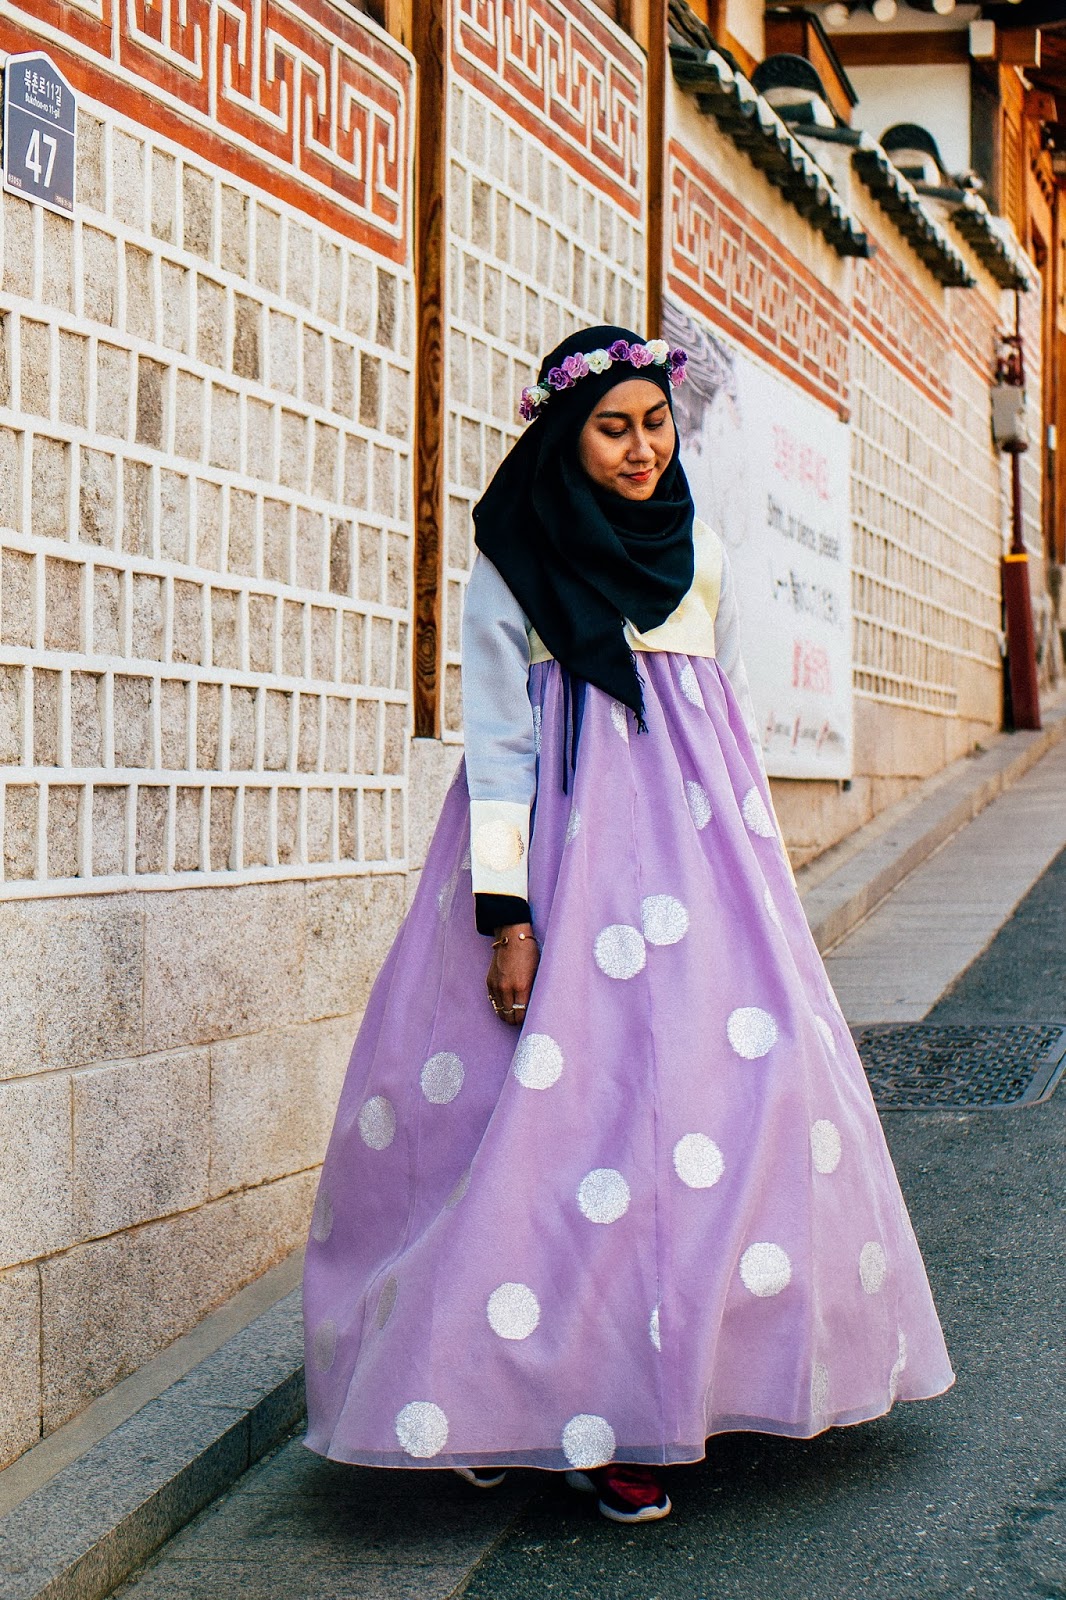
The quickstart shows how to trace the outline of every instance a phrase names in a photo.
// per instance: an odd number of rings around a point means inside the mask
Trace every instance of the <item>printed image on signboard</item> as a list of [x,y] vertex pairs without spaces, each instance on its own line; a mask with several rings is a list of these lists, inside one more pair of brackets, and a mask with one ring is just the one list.
[[4,68],[3,185],[9,191],[65,214],[73,213],[76,163],[76,103],[73,89],[51,60],[40,52],[9,56]]
[[674,302],[664,306],[664,336],[690,353],[686,379],[674,395],[683,459],[699,517],[721,535],[735,579],[742,618],[742,648],[770,776],[845,779],[852,773],[852,643],[848,428],[826,409],[695,321]]

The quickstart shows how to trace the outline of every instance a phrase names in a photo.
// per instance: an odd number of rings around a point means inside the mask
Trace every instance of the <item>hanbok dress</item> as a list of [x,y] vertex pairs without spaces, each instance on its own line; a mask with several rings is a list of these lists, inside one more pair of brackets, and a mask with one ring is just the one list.
[[[305,1275],[309,1448],[340,1461],[398,1467],[517,1465],[553,1469],[698,1461],[711,1434],[744,1429],[803,1438],[884,1414],[896,1400],[934,1397],[954,1381],[925,1271],[861,1064],[805,920],[771,804],[739,648],[736,598],[720,539],[697,521],[693,586],[671,618],[644,636],[627,627],[643,680],[646,732],[626,707],[591,685],[580,702],[491,563],[479,554],[470,581],[464,623],[465,757],[447,794],[413,904],[375,985],[351,1058],[313,1212]],[[542,956],[522,1030],[496,1017],[485,989],[490,942],[475,930],[473,892],[528,897]]]

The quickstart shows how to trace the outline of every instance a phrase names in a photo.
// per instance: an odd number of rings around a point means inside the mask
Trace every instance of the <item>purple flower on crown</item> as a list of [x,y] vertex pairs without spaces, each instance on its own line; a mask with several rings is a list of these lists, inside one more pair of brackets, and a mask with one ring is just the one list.
[[537,414],[537,402],[532,398],[531,391],[527,388],[522,391],[519,409],[521,417],[528,422],[533,420]]
[[573,386],[574,380],[572,376],[561,367],[555,367],[548,372],[547,383],[554,390],[561,390]]
[[681,347],[675,347],[669,351],[667,359],[667,364],[672,371],[678,368],[684,369],[688,359],[687,353]]
[[563,370],[573,382],[588,375],[590,371],[588,360],[584,354],[577,353],[564,358],[562,365]]
[[630,347],[628,341],[621,339],[614,342],[608,349],[608,353],[613,361],[622,362],[629,360],[630,356]]
[[638,369],[642,368],[653,363],[654,357],[645,345],[634,344],[630,348],[628,360],[632,366]]

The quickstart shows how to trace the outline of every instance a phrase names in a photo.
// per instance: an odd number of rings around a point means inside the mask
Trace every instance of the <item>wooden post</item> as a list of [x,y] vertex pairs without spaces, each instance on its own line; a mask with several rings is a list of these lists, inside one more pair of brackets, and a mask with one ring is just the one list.
[[445,483],[444,425],[445,413],[443,347],[444,329],[445,196],[447,125],[447,34],[445,0],[413,0],[411,11],[411,45],[417,68],[415,228],[415,363],[414,490],[415,518],[413,663],[414,736],[439,738],[441,727],[441,656]]
[[668,0],[627,0],[622,13],[623,25],[644,51],[647,59],[646,122],[645,156],[647,173],[646,278],[646,301],[645,330],[648,337],[660,337],[662,323],[665,234],[666,106],[668,60]]

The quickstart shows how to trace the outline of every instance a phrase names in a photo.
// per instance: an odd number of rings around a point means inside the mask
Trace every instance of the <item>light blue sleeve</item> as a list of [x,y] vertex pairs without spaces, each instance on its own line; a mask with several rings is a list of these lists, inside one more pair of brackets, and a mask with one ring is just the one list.
[[462,644],[463,719],[468,789],[472,799],[531,803],[535,792],[535,759],[533,715],[528,693],[529,645],[524,614],[496,567],[479,552],[468,583],[463,617]]
[[497,569],[483,554],[477,556],[466,591],[462,636],[463,717],[467,782],[471,803],[471,855],[474,892],[526,899],[530,809],[536,789],[536,760],[533,713],[528,691],[530,655],[525,616]]

